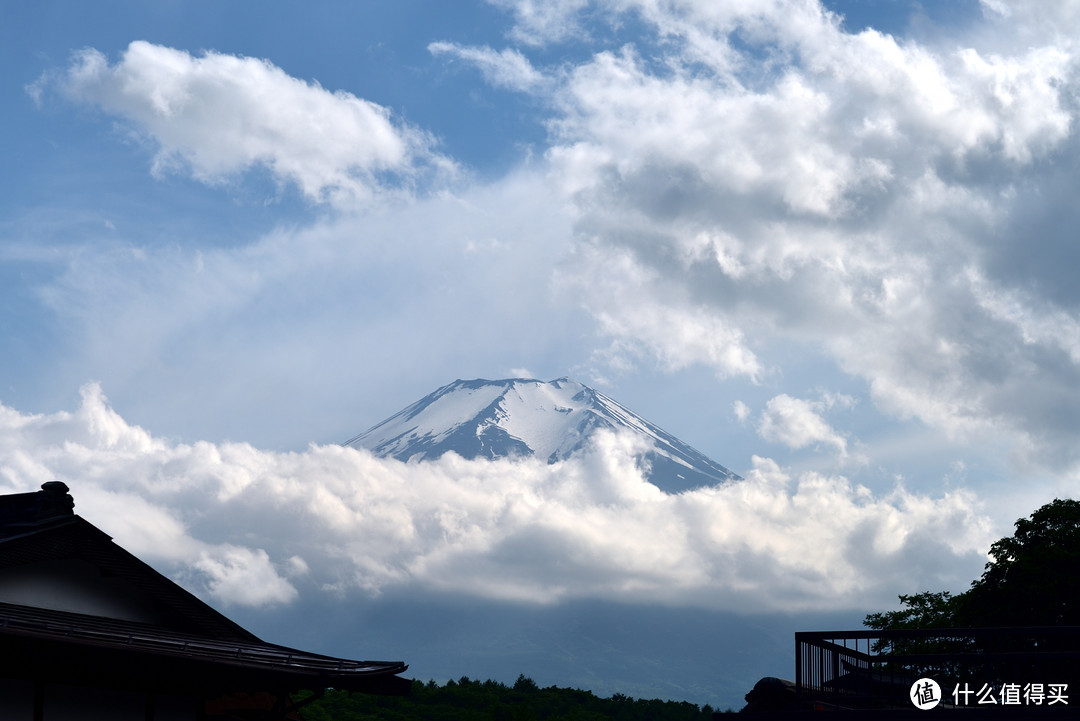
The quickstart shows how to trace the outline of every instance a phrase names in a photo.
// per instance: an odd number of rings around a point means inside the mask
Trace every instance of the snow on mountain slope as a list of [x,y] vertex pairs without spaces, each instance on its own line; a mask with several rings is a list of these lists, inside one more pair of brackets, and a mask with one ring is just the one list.
[[382,457],[392,457],[404,461],[434,459],[451,450],[468,459],[537,456],[551,463],[566,459],[583,448],[597,429],[630,431],[647,439],[651,448],[642,459],[650,466],[648,480],[669,493],[739,479],[734,473],[608,397],[569,378],[547,382],[531,379],[481,380],[458,380],[437,390],[365,432],[346,441],[344,445],[368,449]]

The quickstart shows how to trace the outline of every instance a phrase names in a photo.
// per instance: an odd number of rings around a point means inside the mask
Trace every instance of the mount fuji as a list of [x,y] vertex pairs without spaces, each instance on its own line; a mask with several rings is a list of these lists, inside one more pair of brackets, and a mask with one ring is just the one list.
[[499,380],[458,380],[440,388],[368,430],[346,441],[343,445],[371,450],[375,455],[406,461],[434,460],[450,450],[467,459],[535,456],[552,463],[564,460],[586,447],[592,435],[602,429],[633,433],[645,439],[650,450],[642,454],[638,462],[647,470],[646,479],[669,494],[741,478],[730,470],[601,393],[566,377],[548,382],[519,378]]

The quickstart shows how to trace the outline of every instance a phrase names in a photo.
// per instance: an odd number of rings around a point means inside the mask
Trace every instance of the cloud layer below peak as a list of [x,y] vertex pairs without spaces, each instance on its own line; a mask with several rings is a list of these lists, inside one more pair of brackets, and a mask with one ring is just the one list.
[[0,482],[8,493],[31,491],[47,480],[64,480],[72,489],[79,513],[115,537],[117,542],[202,594],[225,604],[261,605],[292,602],[299,594],[378,593],[389,590],[447,591],[493,599],[542,604],[589,598],[751,611],[864,608],[916,587],[952,585],[972,575],[991,536],[972,494],[960,490],[934,498],[895,489],[880,497],[842,477],[806,473],[796,478],[767,459],[757,459],[746,481],[666,496],[643,479],[633,440],[602,434],[584,457],[552,465],[533,460],[467,461],[450,454],[435,462],[405,464],[341,446],[313,446],[301,453],[266,452],[245,444],[171,443],[127,423],[109,407],[99,387],[84,387],[82,404],[76,412],[30,416],[0,406]]

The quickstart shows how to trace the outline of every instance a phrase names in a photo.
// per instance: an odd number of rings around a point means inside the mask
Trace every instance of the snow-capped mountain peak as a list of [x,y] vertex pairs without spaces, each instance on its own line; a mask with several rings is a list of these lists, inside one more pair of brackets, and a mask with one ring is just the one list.
[[644,454],[650,469],[649,480],[668,493],[740,478],[735,474],[598,391],[566,377],[547,382],[534,379],[458,380],[440,388],[363,433],[348,440],[344,445],[369,449],[377,455],[407,461],[432,460],[451,450],[466,458],[540,457],[550,463],[568,458],[585,447],[593,433],[600,429],[631,431],[646,439],[651,450]]

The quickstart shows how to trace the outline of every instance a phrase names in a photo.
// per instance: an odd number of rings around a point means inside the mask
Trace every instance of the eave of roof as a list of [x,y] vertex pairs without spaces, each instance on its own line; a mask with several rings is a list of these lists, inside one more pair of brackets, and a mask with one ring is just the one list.
[[78,515],[54,519],[19,534],[0,539],[0,568],[57,559],[83,559],[110,577],[122,580],[153,600],[176,628],[212,637],[259,642],[257,637],[113,542],[110,536]]
[[408,669],[403,662],[355,661],[316,654],[264,642],[117,545],[107,534],[73,513],[74,503],[65,484],[54,480],[35,493],[0,495],[0,568],[43,567],[54,561],[78,560],[96,568],[103,578],[113,578],[153,605],[152,623],[33,606],[0,602],[0,677],[124,687],[145,691],[167,690],[207,694],[270,690],[318,690],[330,687],[346,690],[399,695],[407,693],[411,682],[396,675]]
[[60,611],[0,603],[0,643],[11,652],[0,653],[0,673],[11,677],[66,678],[72,670],[80,680],[122,680],[124,684],[143,689],[162,688],[204,692],[208,690],[265,690],[268,686],[292,690],[333,688],[374,693],[405,693],[410,682],[396,676],[408,668],[403,662],[355,661],[317,654],[259,641],[217,640],[198,635],[167,631],[155,626]]

